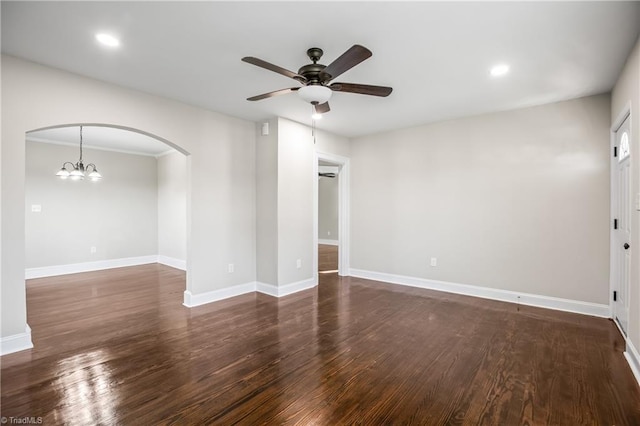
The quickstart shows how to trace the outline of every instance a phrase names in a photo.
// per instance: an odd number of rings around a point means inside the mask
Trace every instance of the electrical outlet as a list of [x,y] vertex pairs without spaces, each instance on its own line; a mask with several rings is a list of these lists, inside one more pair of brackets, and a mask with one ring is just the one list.
[[91,246],[90,248],[90,252],[91,254],[95,254],[97,252],[97,248],[95,246]]
[[327,231],[327,235],[330,236],[331,234],[331,232],[329,231]]
[[235,264],[232,263],[228,264],[228,273],[234,273],[234,265]]
[[299,270],[302,266],[302,264],[301,259],[297,259],[296,264],[296,265]]
[[430,266],[434,267],[437,266],[437,258],[435,257],[431,257],[430,262]]

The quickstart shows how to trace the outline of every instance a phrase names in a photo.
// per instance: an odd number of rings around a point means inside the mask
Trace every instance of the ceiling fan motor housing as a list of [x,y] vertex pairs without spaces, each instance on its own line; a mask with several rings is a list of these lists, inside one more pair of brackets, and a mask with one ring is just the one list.
[[328,78],[321,79],[320,74],[327,66],[322,64],[317,63],[323,55],[322,49],[315,47],[313,47],[307,50],[308,57],[312,60],[313,64],[308,64],[304,66],[299,69],[298,74],[306,78],[306,82],[303,84],[310,85],[319,84],[323,84],[330,79]]
[[319,73],[324,70],[326,66],[322,64],[312,63],[314,64],[309,64],[304,66],[299,69],[298,74],[302,75],[306,80],[306,84],[310,85],[317,84],[321,84],[323,83],[320,79]]

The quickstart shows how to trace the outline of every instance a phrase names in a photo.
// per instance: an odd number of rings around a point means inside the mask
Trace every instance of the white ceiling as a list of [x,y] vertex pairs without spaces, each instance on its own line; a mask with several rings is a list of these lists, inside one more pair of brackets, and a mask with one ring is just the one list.
[[[355,43],[371,48],[373,56],[335,80],[346,82],[393,86],[394,91],[387,99],[346,93],[333,93],[330,112],[317,124],[319,128],[350,137],[458,117],[540,104],[610,91],[640,31],[640,2],[230,2],[2,2],[2,49],[4,53],[257,122],[277,115],[310,125],[310,108],[294,94],[253,102],[244,100],[250,96],[297,85],[296,81],[240,61],[243,56],[255,56],[293,71],[309,62],[305,52],[309,47],[318,46],[326,53],[320,63],[328,64]],[[98,31],[112,32],[122,40],[119,49],[109,49],[98,45],[93,36]],[[500,61],[510,64],[511,72],[501,79],[490,78],[489,68]]]

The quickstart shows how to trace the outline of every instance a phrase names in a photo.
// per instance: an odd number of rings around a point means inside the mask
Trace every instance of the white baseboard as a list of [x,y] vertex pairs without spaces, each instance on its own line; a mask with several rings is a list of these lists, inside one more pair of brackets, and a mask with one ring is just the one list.
[[318,242],[318,244],[328,245],[337,246],[339,245],[339,241],[338,240],[324,239],[319,239]]
[[611,313],[608,305],[580,301],[511,291],[491,288],[433,280],[355,269],[350,269],[349,275],[356,277],[396,284],[435,290],[477,297],[521,304],[600,317],[609,318]]
[[33,344],[31,338],[31,328],[27,325],[24,333],[9,336],[0,338],[0,355],[5,355],[16,352],[33,348]]
[[301,291],[315,287],[318,283],[312,278],[309,279],[281,286],[276,286],[260,282],[256,283],[256,291],[275,297],[281,297],[285,296]]
[[278,287],[274,285],[264,283],[260,282],[256,282],[256,291],[273,297],[278,297]]
[[25,279],[29,279],[46,277],[93,271],[115,268],[140,265],[158,262],[158,255],[145,256],[105,260],[72,264],[33,268],[25,269]]
[[230,287],[198,294],[194,294],[187,290],[184,293],[184,300],[183,305],[187,307],[193,307],[226,299],[255,291],[256,287],[256,282],[251,282]]
[[637,382],[640,384],[640,355],[628,337],[626,340],[626,349],[624,355],[630,367]]
[[185,271],[186,271],[186,261],[162,255],[158,255],[157,258],[157,263],[158,263],[178,269]]
[[242,284],[227,288],[212,291],[198,294],[194,294],[187,290],[184,293],[184,300],[183,305],[187,307],[193,307],[222,300],[229,298],[256,291],[274,297],[281,297],[285,296],[314,287],[316,284],[314,278],[309,279],[281,286],[276,286],[258,282],[253,282]]

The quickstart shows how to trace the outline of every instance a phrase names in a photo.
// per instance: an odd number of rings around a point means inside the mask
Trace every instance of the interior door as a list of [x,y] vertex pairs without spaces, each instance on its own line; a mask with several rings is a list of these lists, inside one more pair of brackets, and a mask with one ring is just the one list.
[[616,187],[617,203],[614,221],[614,242],[616,254],[615,274],[614,313],[615,319],[622,330],[626,335],[628,324],[629,302],[630,272],[631,258],[632,253],[630,221],[631,217],[631,179],[629,117],[627,117],[615,133],[615,144],[617,155],[615,163],[616,171]]

